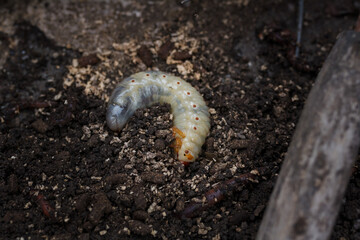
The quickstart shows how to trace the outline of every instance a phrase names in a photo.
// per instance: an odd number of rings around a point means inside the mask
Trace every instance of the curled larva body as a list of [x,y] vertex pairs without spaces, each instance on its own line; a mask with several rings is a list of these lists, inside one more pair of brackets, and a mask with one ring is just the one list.
[[120,131],[124,126],[128,120],[138,108],[150,106],[155,103],[169,103],[171,106],[171,110],[174,117],[174,123],[173,132],[176,140],[174,147],[176,153],[179,160],[186,163],[195,161],[199,154],[207,136],[210,128],[210,123],[208,109],[202,97],[195,88],[180,78],[169,74],[157,71],[150,71],[148,72],[139,72],[125,79],[117,85],[112,94],[109,103],[106,116],[109,128],[115,131]]

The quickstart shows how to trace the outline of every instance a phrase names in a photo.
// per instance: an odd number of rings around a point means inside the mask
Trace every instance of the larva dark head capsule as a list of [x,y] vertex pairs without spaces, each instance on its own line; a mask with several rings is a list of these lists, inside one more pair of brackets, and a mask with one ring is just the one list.
[[115,104],[109,104],[107,111],[106,118],[108,127],[112,130],[115,131],[119,131],[123,128],[126,123],[128,119],[128,112],[126,108]]

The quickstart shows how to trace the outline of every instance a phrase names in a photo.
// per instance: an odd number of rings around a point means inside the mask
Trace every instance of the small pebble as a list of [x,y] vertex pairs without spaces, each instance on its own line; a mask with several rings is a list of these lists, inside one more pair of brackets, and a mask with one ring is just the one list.
[[175,208],[177,212],[181,212],[183,211],[185,207],[185,203],[183,199],[179,199],[176,203],[176,207]]
[[213,145],[214,147],[214,138],[210,137],[206,139],[205,145],[208,152],[212,152],[214,150]]
[[99,135],[95,134],[91,136],[87,143],[89,146],[89,147],[93,147],[97,146],[98,142],[98,136]]
[[133,219],[138,220],[145,222],[149,217],[149,214],[145,211],[142,210],[138,210],[134,212],[133,215]]
[[147,130],[147,134],[151,136],[154,135],[154,134],[156,130],[156,128],[152,126],[150,126]]
[[100,60],[94,52],[93,54],[92,54],[85,56],[82,57],[78,59],[78,62],[80,68],[85,67],[89,65],[95,65],[100,62]]
[[129,195],[120,193],[118,199],[120,203],[121,204],[125,206],[126,207],[131,207],[133,203],[133,200]]
[[244,149],[248,148],[249,144],[249,140],[242,140],[237,139],[233,140],[230,144],[230,148],[233,149]]
[[190,55],[188,51],[178,51],[174,53],[173,58],[175,60],[186,60],[191,58],[192,57],[191,54]]
[[254,211],[254,215],[257,216],[259,216],[261,212],[265,209],[265,206],[263,205],[258,205]]
[[227,168],[227,163],[223,163],[219,162],[220,163],[215,163],[211,168],[209,171],[210,175],[213,175],[219,172],[220,172],[226,168]]
[[34,129],[40,133],[45,133],[48,129],[49,127],[43,120],[39,119],[35,121],[31,124],[31,125]]
[[152,59],[153,57],[151,51],[145,46],[141,46],[139,50],[138,49],[137,54],[142,61],[147,67],[151,67],[152,63]]
[[15,174],[11,174],[9,177],[8,182],[8,191],[11,193],[17,193],[19,190],[18,179],[16,175]]
[[170,135],[170,131],[168,130],[157,130],[155,134],[157,138],[164,138],[168,135]]
[[250,218],[250,214],[246,211],[244,210],[240,210],[242,211],[238,211],[230,218],[229,223],[232,225],[238,225],[247,220]]
[[164,60],[166,60],[168,56],[169,56],[171,51],[173,50],[175,46],[174,47],[174,43],[169,40],[167,40],[164,44],[163,43],[158,51],[158,56]]
[[134,205],[135,203],[135,208],[141,210],[145,210],[147,206],[147,201],[144,194],[142,193],[138,193],[135,198],[134,201],[135,199]]
[[80,213],[86,211],[86,209],[90,201],[90,197],[89,194],[85,193],[86,194],[82,194],[76,201],[74,205],[75,205],[76,210],[80,212]]
[[129,223],[129,229],[133,232],[138,235],[145,236],[151,234],[151,228],[147,225],[139,221],[135,220],[130,220]]
[[109,186],[121,184],[127,181],[128,177],[128,175],[123,173],[119,174],[117,174],[109,176],[105,179],[106,184],[111,185]]
[[89,240],[90,238],[90,237],[89,233],[83,233],[77,238],[80,240]]
[[110,213],[112,211],[112,207],[111,203],[104,192],[99,192],[101,193],[97,193],[94,197],[95,202],[92,210],[90,214],[89,215],[89,220],[95,225],[97,225],[100,221],[102,217],[106,214]]
[[157,184],[164,184],[165,180],[165,176],[161,173],[150,172],[146,172],[142,174],[141,177],[144,181]]
[[162,139],[157,139],[156,138],[154,146],[156,148],[154,149],[161,150],[165,149],[165,141]]
[[209,232],[205,229],[199,229],[198,232],[198,234],[203,235],[205,235]]

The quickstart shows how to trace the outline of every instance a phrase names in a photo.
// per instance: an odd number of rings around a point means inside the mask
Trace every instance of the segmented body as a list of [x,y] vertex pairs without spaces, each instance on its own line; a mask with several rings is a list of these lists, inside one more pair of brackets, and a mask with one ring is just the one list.
[[147,72],[139,72],[125,79],[114,89],[109,102],[107,113],[107,123],[110,129],[116,131],[120,131],[124,126],[128,120],[138,108],[150,106],[155,103],[170,103],[174,119],[174,124],[173,131],[176,141],[174,147],[178,159],[184,163],[192,162],[196,160],[200,152],[210,128],[210,123],[208,109],[202,97],[195,88],[180,78],[169,74],[157,71],[151,71]]

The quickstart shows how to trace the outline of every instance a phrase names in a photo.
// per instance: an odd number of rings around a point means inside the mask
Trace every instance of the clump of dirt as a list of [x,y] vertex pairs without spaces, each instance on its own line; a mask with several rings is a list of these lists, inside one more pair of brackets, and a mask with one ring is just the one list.
[[[351,28],[357,17],[349,9],[339,17],[335,3],[307,3],[301,59],[311,68],[299,68],[292,58],[292,38],[274,42],[275,37],[296,33],[296,1],[232,1],[219,3],[215,1],[180,1],[175,9],[162,11],[161,21],[156,17],[160,10],[147,1],[134,13],[135,6],[117,7],[124,16],[138,14],[145,34],[135,33],[114,37],[111,49],[100,49],[95,53],[84,53],[79,49],[59,46],[55,40],[51,40],[34,24],[24,21],[16,23],[14,34],[0,33],[1,47],[9,53],[0,75],[0,154],[2,161],[0,165],[0,229],[4,239],[24,238],[79,239],[254,239],[304,103],[321,66],[340,32]],[[149,67],[172,73],[182,77],[189,82],[203,95],[211,113],[211,130],[198,160],[186,168],[177,161],[170,147],[173,140],[171,132],[172,116],[168,105],[158,105],[145,109],[139,109],[120,133],[116,133],[107,128],[105,121],[106,104],[112,90],[121,79]],[[343,207],[336,224],[332,238],[357,239],[359,230],[360,194],[359,169],[355,166]],[[238,185],[225,194],[224,200],[198,213],[192,218],[178,218],[190,202],[203,202],[205,193],[219,183],[250,172],[257,173],[256,181]],[[134,25],[132,16],[121,28]],[[327,6],[333,11],[326,14],[319,11]]]

